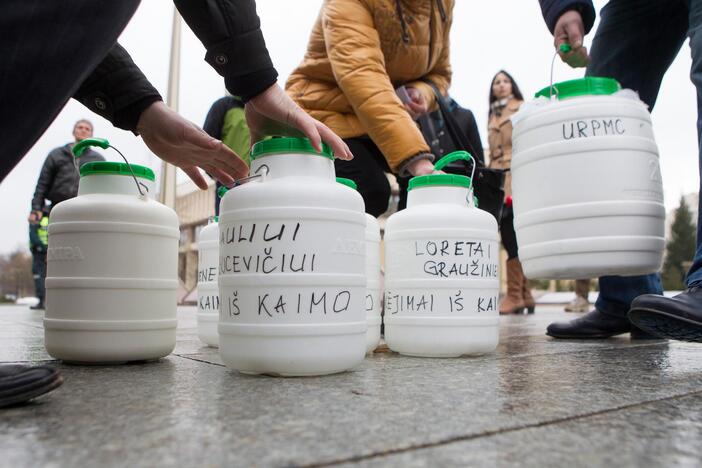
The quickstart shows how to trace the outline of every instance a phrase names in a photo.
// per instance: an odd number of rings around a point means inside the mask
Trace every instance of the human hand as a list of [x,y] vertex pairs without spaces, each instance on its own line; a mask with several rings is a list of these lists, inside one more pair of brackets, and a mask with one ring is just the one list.
[[245,106],[247,123],[250,131],[252,144],[262,139],[266,136],[275,135],[304,136],[308,138],[317,152],[322,152],[322,141],[329,145],[338,159],[349,160],[353,158],[351,151],[341,138],[325,125],[310,116],[299,107],[278,85],[274,84],[265,91],[248,101]]
[[42,211],[37,210],[37,211],[31,211],[28,217],[28,220],[30,224],[36,224],[40,222],[43,217],[43,215]]
[[160,100],[151,105],[141,114],[137,126],[137,130],[150,150],[160,158],[165,161],[181,168],[200,189],[207,190],[207,182],[198,168],[202,168],[218,181],[227,186],[233,185],[235,179],[248,176],[248,166],[230,149],[220,141],[211,137],[196,125],[170,109]]
[[[574,68],[585,67],[589,62],[589,57],[587,48],[583,46],[584,28],[583,22],[580,13],[574,10],[569,10],[562,14],[555,25],[554,32],[554,45],[563,62]],[[571,51],[565,53],[560,50],[560,44],[567,44],[571,46]]]
[[441,171],[436,171],[433,164],[430,160],[426,159],[418,159],[412,163],[407,167],[407,171],[414,176],[426,175],[435,173],[438,174],[444,173]]
[[411,100],[411,101],[404,103],[405,108],[412,118],[413,120],[417,120],[420,116],[428,112],[428,105],[422,93],[418,89],[411,87],[406,87],[407,92]]

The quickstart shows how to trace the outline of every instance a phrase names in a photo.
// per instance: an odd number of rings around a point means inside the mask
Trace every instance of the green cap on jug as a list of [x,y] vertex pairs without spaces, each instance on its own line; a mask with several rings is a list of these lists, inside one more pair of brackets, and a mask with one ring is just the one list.
[[330,146],[325,143],[322,144],[322,153],[316,151],[309,140],[305,138],[286,138],[273,138],[260,141],[254,144],[251,150],[250,156],[252,160],[269,155],[285,153],[300,153],[317,155],[326,157],[330,159],[334,159],[333,152]]
[[[435,186],[449,186],[470,188],[472,183],[471,178],[463,175],[447,174],[431,174],[413,177],[409,182],[408,191],[418,187]],[[471,154],[465,151],[455,151],[446,155],[437,162],[434,166],[435,170],[439,171],[443,170],[446,166],[452,162],[462,160],[475,162]]]
[[579,79],[570,80],[554,84],[552,87],[546,87],[535,93],[535,97],[547,97],[555,96],[559,99],[565,99],[582,96],[591,95],[610,95],[622,89],[620,83],[614,79],[605,77],[587,77]]
[[336,177],[336,182],[349,187],[353,189],[353,190],[357,190],[357,185],[353,180],[346,178]]
[[155,173],[149,168],[144,166],[132,164],[128,165],[124,163],[100,161],[85,163],[79,171],[81,177],[89,175],[120,175],[132,177],[132,170],[135,177],[143,178],[155,182]]
[[408,191],[410,191],[416,188],[431,186],[448,186],[470,188],[471,186],[471,181],[470,177],[461,175],[447,174],[432,174],[428,175],[416,176],[409,180]]

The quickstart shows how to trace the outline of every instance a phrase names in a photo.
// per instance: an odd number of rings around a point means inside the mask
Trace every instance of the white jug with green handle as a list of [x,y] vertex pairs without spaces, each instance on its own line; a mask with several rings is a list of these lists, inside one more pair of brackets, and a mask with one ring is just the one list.
[[621,90],[620,84],[611,78],[587,77],[554,84],[539,91],[534,101],[526,104],[513,118],[513,140],[512,179],[514,222],[522,265],[527,277],[576,279],[612,275],[636,275],[656,272],[660,268],[665,244],[664,235],[665,212],[658,151],[654,138],[649,111],[632,90]]
[[[385,307],[384,312],[385,338],[390,349],[405,355],[429,357],[451,357],[482,354],[494,351],[498,343],[499,327],[498,301],[499,289],[499,261],[498,226],[494,217],[476,207],[471,178],[462,175],[432,174],[414,177],[409,182],[407,208],[394,214],[388,219],[385,230]],[[437,172],[452,161],[472,158],[467,152],[459,151],[447,155],[435,165]]]
[[[81,166],[78,196],[53,206],[50,219],[46,285],[47,303],[44,321],[46,350],[52,357],[73,362],[96,363],[114,363],[156,359],[168,355],[174,348],[176,341],[178,279],[177,275],[179,224],[175,211],[150,198],[154,188],[155,175],[148,167],[112,162],[91,162]],[[89,146],[110,147],[108,140],[94,138],[81,141],[72,148],[77,157]]]
[[256,143],[251,150],[251,180],[230,190],[223,196],[220,207],[219,281],[220,301],[219,342],[220,355],[227,366],[244,373],[289,376],[320,375],[346,371],[361,363],[365,355],[367,323],[363,306],[366,288],[365,261],[365,221],[363,199],[358,193],[336,182],[332,151],[327,145],[319,154],[305,138],[275,138]]

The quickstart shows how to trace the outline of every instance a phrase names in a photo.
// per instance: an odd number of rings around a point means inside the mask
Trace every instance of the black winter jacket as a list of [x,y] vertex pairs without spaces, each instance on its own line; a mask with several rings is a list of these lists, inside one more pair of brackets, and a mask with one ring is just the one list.
[[98,153],[89,149],[85,151],[81,157],[75,158],[72,153],[70,144],[66,144],[51,151],[45,161],[40,174],[32,201],[32,211],[40,211],[45,208],[46,201],[50,201],[52,207],[58,203],[76,196],[78,192],[79,174],[79,168],[86,163],[96,161],[105,161],[104,157]]
[[[226,87],[233,95],[238,96],[245,102],[259,94],[275,83],[278,75],[269,56],[261,30],[255,0],[173,0],[185,21],[207,49],[205,59],[224,79]],[[135,131],[141,113],[154,102],[162,99],[159,93],[149,82],[127,53],[119,44],[115,44],[108,54],[80,86],[74,97],[91,110],[107,119],[119,128]]]
[[553,33],[557,21],[564,12],[571,10],[576,10],[581,14],[583,21],[586,35],[590,31],[594,23],[595,17],[595,11],[591,0],[539,0],[545,22],[551,33]]

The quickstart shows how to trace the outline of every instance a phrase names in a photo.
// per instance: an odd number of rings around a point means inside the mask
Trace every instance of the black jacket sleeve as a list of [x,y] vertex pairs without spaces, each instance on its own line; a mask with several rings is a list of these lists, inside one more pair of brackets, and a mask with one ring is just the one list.
[[141,113],[154,102],[162,100],[161,96],[150,83],[132,60],[129,54],[119,44],[115,44],[108,54],[86,79],[73,96],[94,112],[111,121],[116,127],[131,131],[135,131]]
[[40,173],[32,200],[31,205],[32,211],[41,211],[44,207],[47,195],[51,189],[56,173],[56,167],[54,154],[58,150],[54,149],[49,154],[45,160]]
[[561,15],[567,11],[572,10],[578,11],[582,17],[586,35],[591,29],[595,20],[595,10],[591,0],[540,0],[540,5],[544,19],[550,32],[553,33],[557,22]]
[[225,86],[234,95],[239,97],[245,102],[259,94],[275,83],[278,76],[268,53],[260,27],[260,21],[256,11],[255,0],[173,0],[185,21],[207,49],[205,59],[225,80]]

